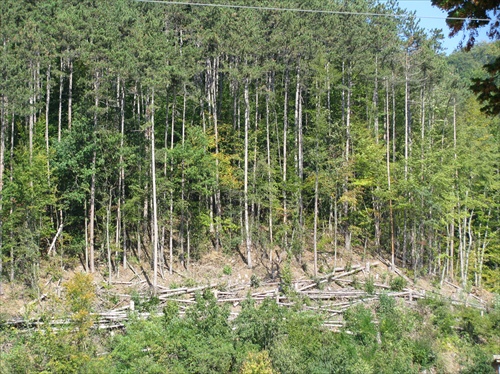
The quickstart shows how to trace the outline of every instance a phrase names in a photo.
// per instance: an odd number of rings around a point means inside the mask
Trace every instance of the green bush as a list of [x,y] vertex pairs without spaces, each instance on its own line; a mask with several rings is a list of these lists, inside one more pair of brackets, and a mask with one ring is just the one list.
[[491,356],[486,353],[478,348],[475,348],[472,353],[472,357],[470,357],[470,360],[460,372],[460,374],[493,374],[496,372],[491,365]]
[[223,274],[226,275],[230,275],[232,274],[232,270],[231,266],[227,265],[224,265],[223,270]]
[[345,329],[350,332],[358,343],[367,346],[376,343],[378,330],[373,321],[373,316],[372,311],[366,308],[362,305],[357,305],[347,310],[344,315],[345,325]]
[[370,295],[372,295],[375,293],[375,289],[374,280],[373,276],[370,276],[366,281],[364,287],[365,292]]
[[407,282],[403,277],[399,276],[396,277],[390,281],[390,288],[392,291],[401,292],[407,286]]

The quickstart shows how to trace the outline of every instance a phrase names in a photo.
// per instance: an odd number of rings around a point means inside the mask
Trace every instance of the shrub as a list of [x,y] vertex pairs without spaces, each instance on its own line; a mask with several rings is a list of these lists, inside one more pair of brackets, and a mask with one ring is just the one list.
[[390,283],[390,289],[393,291],[400,292],[407,286],[407,282],[403,277],[399,276],[397,276],[397,277],[391,280]]
[[223,270],[223,274],[226,275],[230,275],[232,274],[232,270],[231,266],[227,265],[224,265]]
[[364,287],[365,292],[367,292],[367,294],[372,295],[375,293],[375,289],[374,280],[372,276],[370,276],[366,281]]
[[261,352],[249,352],[245,361],[244,362],[240,371],[240,374],[273,374],[274,372],[272,367],[271,360],[267,351],[263,351]]

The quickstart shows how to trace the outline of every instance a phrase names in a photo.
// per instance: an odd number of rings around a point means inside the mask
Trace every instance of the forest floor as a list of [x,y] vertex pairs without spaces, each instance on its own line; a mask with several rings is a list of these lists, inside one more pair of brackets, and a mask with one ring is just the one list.
[[[280,258],[274,253],[273,278],[268,256],[254,259],[255,266],[251,269],[247,267],[239,254],[229,255],[213,251],[185,267],[180,263],[175,263],[172,275],[166,267],[158,275],[158,292],[168,297],[167,292],[180,289],[188,292],[206,287],[227,291],[236,290],[231,294],[233,299],[247,295],[275,295],[271,293],[274,289],[279,301],[280,285],[280,278],[287,263],[293,286],[297,291],[302,288],[322,290],[339,293],[345,299],[353,296],[342,294],[342,290],[364,290],[368,281],[378,288],[389,290],[391,282],[395,277],[401,276],[406,279],[405,290],[411,290],[416,295],[437,294],[452,301],[473,302],[480,306],[490,304],[492,296],[486,291],[474,288],[466,291],[450,280],[441,282],[438,276],[429,276],[412,279],[407,277],[402,269],[391,270],[388,260],[376,257],[354,250],[349,256],[339,250],[336,260],[332,251],[318,254],[318,276],[314,277],[313,253],[306,251],[299,260],[296,256],[288,260],[283,253]],[[0,320],[20,319],[34,319],[44,316],[64,315],[64,284],[77,273],[83,272],[84,268],[80,264],[73,267],[61,266],[61,258],[52,258],[41,263],[37,287],[30,287],[17,283],[4,283],[4,294],[0,296]],[[119,266],[118,271],[112,273],[111,280],[107,275],[107,267],[101,265],[93,276],[93,280],[96,287],[97,301],[94,309],[100,312],[117,310],[126,308],[134,297],[146,300],[152,295],[152,271],[148,262],[139,262],[133,257],[126,268]],[[343,278],[332,283],[330,276],[338,274]],[[324,282],[323,287],[315,287],[314,282]],[[358,269],[352,275],[350,269]]]

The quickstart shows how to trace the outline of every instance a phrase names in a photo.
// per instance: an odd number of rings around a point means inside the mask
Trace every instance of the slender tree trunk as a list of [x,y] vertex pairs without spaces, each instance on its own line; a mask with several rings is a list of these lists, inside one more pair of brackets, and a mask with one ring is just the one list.
[[[450,242],[449,265],[448,274],[452,281],[454,277],[454,273],[455,239],[455,222],[454,213],[456,208],[454,206],[452,209],[452,221],[450,224]],[[456,114],[456,103],[454,98],[453,103],[453,142],[454,154],[455,174],[454,176],[455,180],[453,186],[454,191],[455,189],[455,194],[457,194],[456,190],[456,186],[458,182],[457,156],[457,150],[456,152],[457,142]],[[457,199],[457,205],[458,203],[458,197]],[[459,212],[458,208],[456,212]]]
[[88,233],[89,229],[88,216],[87,201],[85,198],[84,207],[84,213],[85,217],[84,221],[85,229],[85,251],[84,255],[85,259],[85,271],[88,273],[90,270],[89,264],[90,260],[89,255],[89,237]]
[[106,245],[107,251],[108,273],[108,285],[111,285],[112,279],[112,264],[111,253],[109,225],[110,223],[110,216],[112,201],[112,192],[110,189],[109,194],[109,203],[106,210]]
[[289,78],[289,71],[287,66],[286,68],[285,74],[284,97],[283,130],[283,165],[282,169],[283,175],[283,210],[284,240],[284,245],[285,249],[288,249],[287,228],[287,217],[288,213],[287,208],[287,149],[288,117],[288,100]]
[[[16,115],[12,114],[11,122],[10,137],[10,151],[9,174],[9,181],[12,185],[14,177],[13,174],[14,156],[15,120],[15,116]],[[10,259],[11,263],[10,270],[10,281],[13,282],[15,277],[15,268],[16,262],[14,252],[14,247],[12,244],[10,247]],[[9,216],[13,214],[14,199],[11,195],[10,201],[11,205],[9,211]],[[9,235],[12,243],[13,235],[13,228],[10,228],[10,232]]]
[[303,206],[302,187],[304,171],[303,162],[304,157],[303,154],[303,132],[302,109],[302,92],[300,80],[300,66],[297,67],[295,105],[295,121],[297,141],[296,139],[297,147],[297,173],[299,185],[298,192],[298,209],[299,231],[299,242],[300,248],[299,258],[302,259],[302,254],[304,229]]
[[90,201],[89,224],[89,254],[90,272],[93,273],[95,272],[94,243],[95,241],[95,234],[94,230],[95,222],[95,197],[96,165],[96,152],[94,149],[92,160],[92,169],[90,195]]
[[259,81],[256,81],[255,86],[255,112],[254,123],[255,123],[253,140],[254,142],[253,149],[252,186],[252,190],[253,196],[251,200],[251,217],[250,224],[252,228],[255,222],[259,220],[260,215],[261,203],[260,196],[257,191],[257,170],[258,166],[257,162],[258,158],[258,133],[259,111]]
[[[410,103],[409,80],[409,72],[410,68],[409,63],[409,56],[406,52],[405,59],[405,92],[404,115],[405,134],[404,155],[404,179],[406,183],[408,180],[409,169],[408,162],[409,164],[410,142],[410,109],[409,107]],[[407,209],[404,209],[403,241],[403,266],[406,266],[407,253],[408,245],[408,224]],[[409,191],[405,195],[409,202],[410,200],[410,196]],[[414,261],[413,257],[410,261]]]
[[[167,179],[167,175],[168,157],[167,153],[168,145],[168,139],[169,117],[169,107],[168,86],[166,91],[165,110],[165,121],[164,142],[163,149],[164,153],[163,168],[163,176],[166,181]],[[165,266],[165,252],[166,230],[166,224],[162,222],[162,227],[161,232],[162,230],[161,239],[161,250],[160,254],[162,263],[163,263],[162,267]],[[166,189],[163,193],[163,201],[167,201],[167,192]]]
[[318,210],[319,192],[318,175],[318,171],[316,167],[315,176],[315,186],[314,209],[314,234],[313,238],[314,254],[314,275],[317,276],[318,274],[318,257],[317,248],[318,234],[317,236],[318,228]]
[[249,139],[248,141],[250,126],[250,120],[249,85],[249,79],[246,77],[244,91],[245,109],[244,150],[244,215],[245,235],[245,239],[247,255],[247,264],[248,268],[252,268],[252,259],[251,252],[252,242],[250,230],[248,199],[248,153]]
[[64,83],[64,77],[63,73],[64,67],[64,60],[65,59],[61,58],[60,65],[61,72],[59,78],[59,93],[58,114],[58,142],[62,141],[61,140],[62,126],[62,99]]
[[266,105],[266,150],[267,168],[268,196],[269,212],[268,216],[269,238],[269,261],[271,272],[271,278],[274,279],[273,264],[273,204],[272,181],[271,158],[270,124],[270,101],[271,81],[271,77],[268,73],[267,82]]
[[221,200],[219,183],[220,179],[219,170],[219,143],[218,120],[218,109],[217,98],[219,83],[219,61],[220,57],[214,57],[213,60],[208,60],[209,71],[207,73],[209,81],[208,96],[209,105],[211,108],[212,119],[214,128],[215,144],[216,183],[213,198],[214,203],[215,229],[215,250],[219,252],[220,242],[220,226],[221,204]]
[[[185,215],[186,215],[184,207],[185,197],[185,182],[186,184],[185,175],[185,162],[183,157],[181,165],[181,209],[180,240],[181,250],[182,266],[186,268],[185,259],[185,245],[184,241],[185,225],[186,225],[185,220],[186,220]],[[181,141],[181,146],[184,151],[185,145],[186,116],[187,97],[187,93],[186,86],[184,83],[183,90],[183,107],[182,118]]]
[[116,243],[118,247],[122,242],[122,252],[123,268],[127,268],[127,252],[125,236],[125,225],[122,221],[122,206],[125,202],[125,171],[123,155],[125,132],[125,83],[118,77],[118,86],[120,117],[120,158],[119,183],[117,215],[117,234]]
[[50,168],[49,157],[50,153],[49,144],[49,113],[51,85],[51,65],[49,65],[47,70],[46,89],[46,97],[45,120],[45,141],[46,145],[47,163],[47,171],[48,185],[50,188]]
[[[348,191],[348,186],[349,180],[347,171],[350,167],[351,139],[351,108],[352,86],[351,67],[349,66],[347,77],[347,91],[345,97],[345,107],[344,111],[345,115],[346,135],[345,150],[345,162],[346,174],[344,179],[343,192],[345,195]],[[346,252],[350,256],[352,255],[351,244],[351,237],[352,235],[349,220],[349,205],[347,201],[344,201],[343,205],[344,221],[344,244]],[[345,73],[343,70],[343,80]]]
[[69,57],[68,64],[69,71],[68,94],[68,129],[71,130],[72,124],[72,107],[73,87],[73,60]]
[[3,295],[3,218],[4,214],[3,209],[3,191],[4,181],[5,159],[5,134],[6,124],[7,118],[5,105],[6,99],[4,95],[0,93],[0,295]]
[[464,240],[467,240],[464,243],[465,256],[464,275],[462,282],[464,283],[462,285],[465,290],[467,284],[469,272],[469,268],[470,254],[474,243],[471,226],[472,220],[474,214],[474,210],[472,209],[468,218],[464,218]]
[[379,132],[378,109],[378,103],[379,99],[378,94],[378,55],[376,55],[375,58],[375,70],[374,87],[372,103],[373,107],[373,117],[374,129],[375,141],[377,145],[379,142]]
[[392,206],[391,185],[391,180],[390,157],[390,125],[389,102],[389,92],[388,83],[387,81],[386,90],[386,124],[385,128],[386,132],[386,159],[387,179],[389,198],[389,209],[390,223],[391,257],[391,263],[393,270],[395,267],[395,248],[394,227],[393,210]]
[[[173,207],[173,188],[170,191],[169,217],[169,262],[170,260],[169,273],[172,274],[173,272],[173,230],[174,226],[173,221],[174,217],[173,212],[174,214]],[[171,135],[170,144],[170,148],[172,152],[174,145],[174,139],[176,107],[176,91],[174,86],[172,109],[171,122],[171,128],[170,137]],[[173,159],[170,164],[170,168],[171,176],[173,173]]]
[[392,72],[391,86],[392,106],[392,162],[395,163],[396,161],[396,102],[395,83],[395,79],[394,72]]
[[154,103],[155,96],[154,89],[152,93],[150,112],[151,136],[151,167],[152,189],[153,221],[153,241],[153,254],[152,252],[153,260],[153,286],[154,292],[156,295],[157,289],[158,258],[158,229],[157,206],[156,178],[156,169],[155,146],[155,101]]
[[[36,110],[35,106],[36,102],[36,93],[35,84],[36,74],[34,66],[31,60],[30,65],[31,78],[30,87],[31,90],[29,100],[29,109],[28,128],[29,150],[29,161],[30,167],[32,164],[33,154],[33,150],[34,130],[36,119]],[[30,186],[33,187],[33,180],[30,180]]]
[[94,255],[95,243],[95,206],[96,172],[96,161],[97,153],[95,148],[96,146],[96,141],[95,139],[97,130],[98,122],[99,91],[99,72],[96,72],[94,79],[94,92],[95,90],[94,103],[94,147],[92,159],[92,170],[91,177],[90,196],[89,239],[89,244],[90,248],[89,252],[90,272],[93,273],[95,272],[95,259]]

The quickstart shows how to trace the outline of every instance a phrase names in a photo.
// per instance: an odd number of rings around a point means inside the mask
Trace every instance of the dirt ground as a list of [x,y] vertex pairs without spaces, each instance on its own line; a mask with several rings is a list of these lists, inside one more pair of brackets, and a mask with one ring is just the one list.
[[[179,262],[174,263],[172,275],[165,265],[158,274],[158,286],[165,289],[209,285],[224,285],[229,287],[241,284],[258,283],[279,279],[280,274],[288,262],[293,281],[314,279],[314,270],[313,253],[307,250],[300,258],[294,256],[288,260],[286,253],[272,252],[272,268],[269,254],[254,259],[254,267],[250,270],[238,253],[231,256],[219,252],[211,251],[198,261],[185,266]],[[53,316],[64,312],[64,284],[77,273],[85,271],[80,264],[71,268],[66,266],[60,267],[61,260],[51,259],[43,261],[40,267],[38,284],[36,289],[15,283],[5,283],[3,287],[4,293],[0,297],[0,320],[16,318],[33,318],[47,314]],[[128,302],[131,294],[146,295],[151,294],[152,272],[149,263],[140,263],[133,257],[126,268],[120,266],[112,274],[110,284],[106,266],[100,266],[92,276],[98,295],[96,310],[103,310],[116,308]],[[366,267],[367,263],[373,264],[367,269],[355,275],[357,281],[362,282],[369,278],[376,283],[388,285],[391,279],[396,276],[389,267],[372,256],[364,255],[362,251],[347,254],[340,251],[335,258],[334,252],[323,252],[318,254],[318,276],[329,274],[339,267],[359,265]],[[422,277],[410,286],[428,292],[437,292],[446,297],[453,297],[464,291],[459,286],[450,282],[445,282],[441,285],[438,279],[426,278]],[[474,289],[470,292],[476,297],[488,302],[491,296],[487,291]]]

